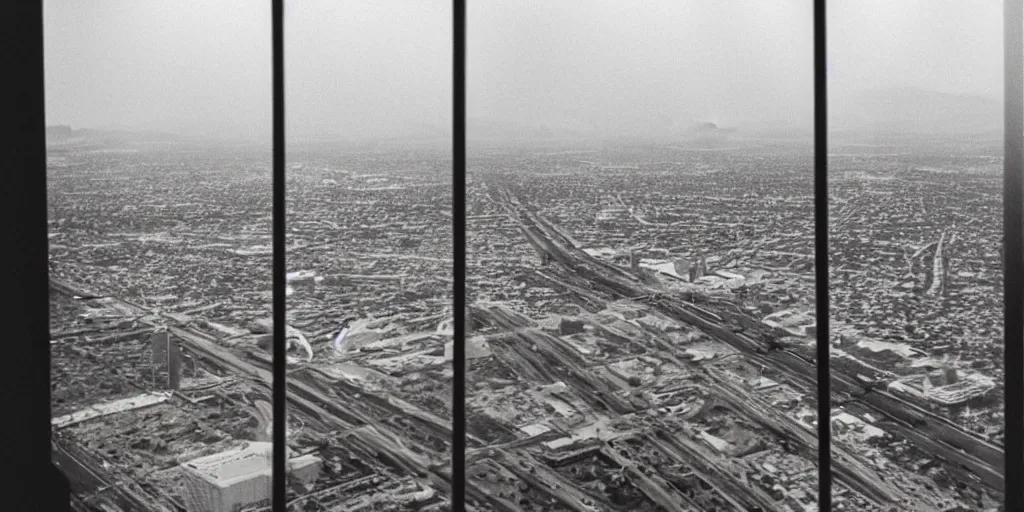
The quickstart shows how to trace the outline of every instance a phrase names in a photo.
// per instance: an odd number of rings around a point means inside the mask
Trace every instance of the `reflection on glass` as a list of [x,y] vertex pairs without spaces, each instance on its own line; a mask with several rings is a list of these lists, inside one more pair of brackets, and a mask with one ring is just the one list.
[[814,510],[817,498],[814,318],[811,6],[808,2],[763,3],[646,2],[641,6],[588,2],[489,2],[470,8],[469,101],[468,279],[473,332],[468,346],[467,429],[475,443],[467,470],[478,506],[506,510]]
[[155,2],[112,2],[51,2],[46,5],[46,71],[50,269],[53,460],[71,481],[73,510],[140,511],[227,511],[269,500],[271,401],[269,374],[245,355],[255,341],[244,335],[245,319],[268,310],[270,303],[270,113],[269,8],[231,1],[199,10]]
[[286,19],[287,189],[287,329],[290,345],[288,387],[289,502],[291,510],[450,510],[452,364],[450,358],[452,336],[451,83],[451,3],[414,0],[395,2],[340,2],[326,1],[289,3]]
[[[829,98],[830,262],[833,407],[833,450],[847,449],[859,455],[873,474],[886,477],[870,480],[874,502],[904,510],[996,510],[1003,499],[1002,426],[1002,148],[1002,8],[1001,3],[911,2],[874,2],[837,4],[829,10]],[[836,496],[848,496],[849,488],[838,476],[849,469],[835,457]]]

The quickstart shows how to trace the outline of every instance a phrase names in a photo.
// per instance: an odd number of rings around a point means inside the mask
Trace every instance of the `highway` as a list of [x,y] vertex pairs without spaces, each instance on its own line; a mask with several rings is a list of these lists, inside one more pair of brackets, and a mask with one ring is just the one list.
[[[577,289],[587,290],[591,301],[594,294],[620,299],[637,298],[666,315],[698,328],[713,337],[730,345],[757,362],[776,369],[786,375],[791,385],[810,396],[816,396],[816,362],[796,355],[778,343],[778,335],[757,319],[745,314],[739,307],[728,307],[719,298],[704,297],[699,310],[682,300],[666,295],[625,270],[594,258],[576,246],[546,219],[537,214],[506,192],[502,194],[506,204],[506,210],[520,226],[522,233],[535,248],[548,253],[551,260],[559,264],[562,269],[547,269],[547,273]],[[853,375],[847,375],[833,368],[831,375],[834,403],[855,396],[897,434],[902,435],[924,452],[940,458],[970,474],[981,483],[1000,493],[1004,492],[1003,462],[1004,456],[1002,448],[964,430],[952,422],[880,389],[863,387]],[[731,319],[729,323],[717,321],[700,310],[706,310],[723,319]],[[744,326],[743,332],[738,332],[737,325]],[[834,468],[840,476],[843,468]]]

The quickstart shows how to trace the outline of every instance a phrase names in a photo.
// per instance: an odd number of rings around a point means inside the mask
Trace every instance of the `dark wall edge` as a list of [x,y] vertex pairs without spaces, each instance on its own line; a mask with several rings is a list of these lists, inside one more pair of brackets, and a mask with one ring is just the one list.
[[51,463],[48,262],[46,190],[46,166],[43,43],[43,1],[25,0],[4,3],[3,33],[6,38],[3,67],[7,78],[5,152],[5,183],[0,192],[3,226],[0,238],[7,247],[4,256],[7,277],[4,302],[5,352],[0,369],[0,391],[7,421],[0,422],[0,460],[6,467],[1,507],[5,510],[70,510],[70,499],[67,478]]

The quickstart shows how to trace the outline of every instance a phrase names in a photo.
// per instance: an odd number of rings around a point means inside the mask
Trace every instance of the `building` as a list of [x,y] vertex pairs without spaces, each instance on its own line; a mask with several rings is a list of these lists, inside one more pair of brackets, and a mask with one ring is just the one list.
[[177,339],[170,336],[166,329],[153,333],[151,340],[154,384],[165,389],[174,390],[180,389],[181,377],[181,363],[182,355]]
[[[244,445],[213,455],[198,458],[181,465],[184,481],[184,499],[187,510],[197,512],[217,512],[238,510],[247,506],[265,504],[269,507],[272,489],[272,442],[250,442]],[[288,478],[311,482],[319,475],[321,460],[313,455],[306,455],[289,460]]]

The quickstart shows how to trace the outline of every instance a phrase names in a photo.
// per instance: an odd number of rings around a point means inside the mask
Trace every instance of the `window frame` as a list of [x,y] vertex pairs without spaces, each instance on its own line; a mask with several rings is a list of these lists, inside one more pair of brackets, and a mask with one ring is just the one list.
[[[9,50],[16,56],[7,63],[15,90],[6,96],[18,106],[13,110],[14,148],[9,152],[18,171],[8,175],[2,203],[8,217],[19,221],[5,223],[5,240],[14,245],[14,285],[23,300],[13,301],[12,317],[26,319],[8,324],[12,336],[33,341],[13,345],[3,376],[6,401],[28,412],[21,421],[3,421],[5,460],[24,464],[16,474],[26,485],[14,485],[18,492],[6,497],[26,510],[37,508],[41,499],[54,500],[46,510],[68,510],[67,482],[51,462],[50,387],[48,305],[48,259],[46,189],[45,87],[43,76],[43,0],[8,2]],[[1024,0],[1004,0],[1004,161],[1003,165],[1004,305],[1005,489],[1024,489],[1024,313],[1024,150]],[[831,510],[831,410],[828,313],[827,78],[825,74],[827,47],[825,10],[826,0],[813,0],[814,11],[815,157],[815,249],[818,374],[819,509]],[[283,17],[285,0],[271,0],[273,51],[273,276],[274,430],[272,510],[282,512],[286,509],[286,466],[285,425],[287,407],[284,322],[285,292],[285,179]],[[453,0],[453,248],[455,340],[465,340],[465,203],[466,155],[465,132],[466,0]],[[452,471],[452,510],[465,509],[465,351],[462,343],[454,343],[454,357]],[[1004,492],[1006,511],[1024,510],[1024,493]],[[47,481],[56,490],[40,496],[26,482]]]

